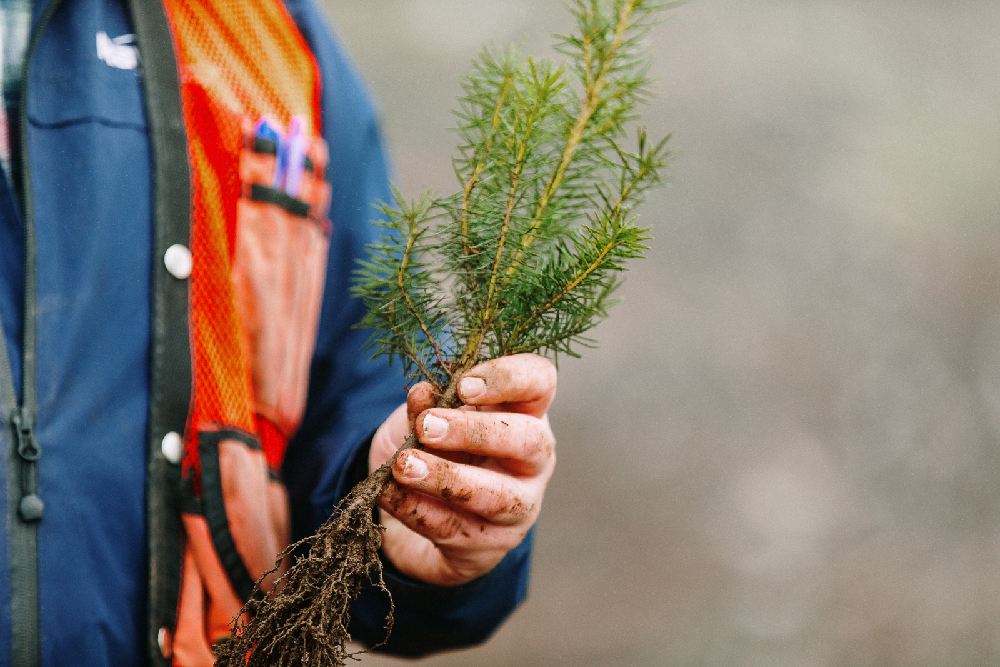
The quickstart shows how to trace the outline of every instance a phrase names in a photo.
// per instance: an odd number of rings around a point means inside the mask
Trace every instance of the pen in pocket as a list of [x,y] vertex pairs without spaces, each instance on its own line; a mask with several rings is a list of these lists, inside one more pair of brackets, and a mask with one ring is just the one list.
[[[283,182],[285,177],[282,156],[283,152],[282,147],[283,141],[282,134],[273,120],[266,116],[263,116],[254,124],[254,135],[256,140],[260,142],[269,142],[273,143],[276,157],[275,168],[272,180],[272,188],[279,189]],[[259,147],[256,150],[264,152],[271,152],[265,148]]]
[[307,145],[307,137],[305,131],[305,120],[299,116],[295,116],[290,121],[287,140],[286,172],[284,186],[285,193],[297,198],[300,193],[305,165]]

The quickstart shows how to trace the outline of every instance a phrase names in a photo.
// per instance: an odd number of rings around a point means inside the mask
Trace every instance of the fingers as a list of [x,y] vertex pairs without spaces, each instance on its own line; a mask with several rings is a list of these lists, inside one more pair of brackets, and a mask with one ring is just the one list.
[[477,533],[474,526],[469,535],[489,536],[492,546],[480,545],[470,549],[470,539],[460,535],[448,545],[439,545],[412,530],[408,526],[383,510],[381,514],[381,522],[385,529],[382,548],[384,553],[399,570],[408,576],[434,584],[447,586],[465,583],[478,577],[492,569],[510,549],[517,545],[523,537],[514,542],[507,535],[499,536],[487,528]]
[[505,554],[522,542],[534,521],[526,521],[514,526],[504,526],[491,523],[473,514],[455,508],[444,501],[404,487],[392,479],[378,501],[381,509],[381,522],[386,529],[382,543],[383,552],[396,567],[408,575],[427,582],[442,585],[453,585],[468,582],[488,572],[502,559]]
[[419,383],[410,390],[406,406],[395,413],[372,442],[372,462],[389,456],[389,441],[399,438],[400,422],[408,422],[426,450],[410,449],[399,454],[392,469],[393,477],[379,498],[386,530],[382,544],[383,553],[403,572],[427,582],[449,585],[467,582],[487,572],[522,541],[538,517],[542,498],[555,464],[555,442],[545,414],[556,393],[556,371],[550,362],[536,355],[516,355],[486,362],[467,371],[460,380],[459,393],[466,406],[458,410],[433,407],[437,399],[428,383]]
[[380,498],[379,504],[382,509],[415,532],[441,547],[455,547],[473,545],[483,548],[512,547],[519,543],[528,529],[513,531],[508,527],[493,524],[475,515],[453,509],[447,503],[391,482]]
[[549,465],[554,456],[555,441],[546,417],[540,419],[527,415],[515,413],[497,413],[456,410],[435,409],[425,412],[415,425],[419,441],[423,444],[443,452],[462,452],[474,455],[503,459],[504,465],[514,473],[520,475],[535,475]]
[[508,551],[517,546],[524,538],[534,521],[525,521],[513,526],[505,526],[492,523],[476,515],[456,508],[445,501],[405,487],[392,479],[378,501],[383,513],[382,522],[386,529],[382,545],[383,551],[396,566],[405,573],[428,582],[443,585],[453,585],[470,581],[492,569]]
[[546,358],[532,354],[519,354],[487,361],[466,372],[459,384],[459,395],[467,405],[478,406],[517,405],[516,411],[539,416],[545,413],[555,396],[557,380],[555,367]]
[[399,484],[441,501],[452,511],[459,510],[464,514],[471,513],[492,524],[503,526],[515,526],[536,516],[541,498],[537,490],[540,483],[536,480],[520,480],[505,473],[477,466],[458,464],[425,452],[408,451],[399,456],[393,468],[393,475]]

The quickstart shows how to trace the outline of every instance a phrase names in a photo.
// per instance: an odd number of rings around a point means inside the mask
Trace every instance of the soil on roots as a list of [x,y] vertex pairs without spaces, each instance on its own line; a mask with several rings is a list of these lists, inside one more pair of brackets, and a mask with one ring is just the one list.
[[[373,521],[372,516],[376,501],[391,473],[394,457],[354,489],[340,504],[332,516],[315,535],[290,546],[277,560],[304,545],[309,544],[308,554],[299,558],[279,582],[276,592],[261,599],[254,599],[247,603],[230,639],[216,646],[217,665],[221,667],[287,667],[304,665],[320,667],[343,667],[351,654],[347,652],[349,607],[366,581],[371,581],[388,595],[378,554],[383,529]],[[393,619],[390,595],[390,614],[386,621],[386,639],[391,631]]]
[[[248,602],[234,623],[232,636],[215,647],[217,667],[344,667],[353,654],[347,652],[350,605],[357,597],[363,584],[370,581],[389,596],[390,610],[386,619],[384,644],[392,631],[394,605],[384,581],[379,553],[383,528],[372,519],[376,502],[390,478],[392,466],[402,451],[420,446],[416,434],[412,432],[393,456],[353,489],[315,535],[291,545],[277,558],[275,568],[260,577],[256,596]],[[258,597],[260,581],[278,569],[284,557],[306,545],[310,546],[307,555],[298,558],[285,575],[278,580],[273,593]],[[445,391],[435,402],[435,408],[456,408],[462,403],[457,393],[457,383],[465,367],[455,373]]]

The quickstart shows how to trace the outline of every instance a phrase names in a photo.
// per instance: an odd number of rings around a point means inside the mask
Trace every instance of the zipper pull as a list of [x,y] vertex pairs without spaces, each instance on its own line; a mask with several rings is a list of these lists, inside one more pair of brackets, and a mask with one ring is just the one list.
[[17,408],[11,413],[10,422],[15,427],[18,449],[18,453],[24,461],[31,462],[35,462],[41,457],[41,449],[37,444],[35,439],[30,421],[25,418],[23,408]]
[[22,465],[21,476],[22,497],[19,503],[19,513],[23,521],[29,523],[41,520],[44,513],[44,503],[37,494],[36,463],[42,454],[34,435],[31,422],[26,416],[23,408],[19,407],[12,412],[10,421],[15,430],[19,455],[23,461]]

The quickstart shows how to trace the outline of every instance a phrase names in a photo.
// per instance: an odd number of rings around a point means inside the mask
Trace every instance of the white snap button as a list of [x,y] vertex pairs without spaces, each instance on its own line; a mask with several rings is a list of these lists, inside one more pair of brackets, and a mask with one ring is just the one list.
[[170,631],[165,627],[161,627],[158,632],[157,637],[157,641],[162,655],[165,659],[169,659],[172,655],[172,649]]
[[191,274],[193,267],[192,253],[186,246],[179,244],[173,244],[166,251],[163,258],[165,266],[169,273],[176,278],[182,280],[187,279]]
[[176,432],[171,431],[164,436],[161,442],[161,450],[164,456],[170,463],[177,464],[181,462],[183,450],[183,441],[181,435]]

